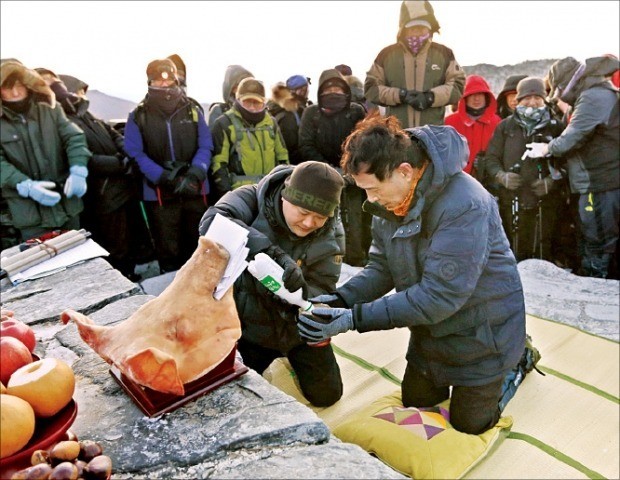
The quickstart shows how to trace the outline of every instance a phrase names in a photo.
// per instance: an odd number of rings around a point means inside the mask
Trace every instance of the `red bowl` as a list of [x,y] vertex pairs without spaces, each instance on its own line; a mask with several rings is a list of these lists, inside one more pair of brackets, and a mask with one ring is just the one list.
[[0,479],[10,478],[13,473],[17,471],[31,466],[30,458],[35,450],[48,450],[66,434],[69,428],[73,423],[77,415],[78,410],[76,401],[72,399],[62,410],[53,416],[48,418],[37,418],[35,424],[35,431],[32,437],[26,446],[11,456],[0,459]]

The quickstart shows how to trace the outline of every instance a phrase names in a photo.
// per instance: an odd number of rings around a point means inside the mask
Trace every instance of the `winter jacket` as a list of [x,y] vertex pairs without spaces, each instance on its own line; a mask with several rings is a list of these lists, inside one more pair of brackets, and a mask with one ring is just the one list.
[[[456,104],[462,96],[465,80],[465,73],[457,62],[451,49],[443,45],[431,41],[432,37],[415,56],[408,47],[404,36],[405,26],[409,21],[416,19],[429,21],[432,27],[431,34],[439,29],[433,14],[429,2],[403,2],[400,14],[397,42],[380,51],[367,73],[364,85],[365,98],[372,102],[386,107],[386,115],[395,115],[404,128],[432,124],[444,124],[445,105]],[[399,95],[400,89],[423,91],[433,91],[435,98],[431,107],[423,111],[417,111],[407,104],[400,102]]]
[[88,146],[93,155],[89,163],[88,189],[85,198],[89,208],[101,215],[115,211],[132,199],[137,199],[136,180],[128,171],[130,166],[124,150],[124,140],[122,135],[108,124],[92,115],[88,110],[89,102],[82,98],[76,106],[76,113],[67,113],[68,118],[83,130],[86,136]]
[[[69,168],[76,165],[87,166],[91,156],[84,134],[78,127],[67,119],[60,105],[56,104],[54,95],[45,84],[42,78],[19,63],[5,64],[2,67],[1,85],[12,73],[19,72],[22,76],[22,81],[29,91],[31,96],[29,109],[25,115],[17,114],[3,105],[0,120],[0,131],[2,148],[0,152],[0,185],[3,197],[7,202],[15,227],[19,229],[34,227],[52,228],[61,226],[81,212],[83,208],[82,199],[75,197],[67,198],[62,192],[62,186],[69,175]],[[62,198],[56,205],[47,208],[30,198],[22,198],[15,189],[17,184],[28,179],[39,181],[44,180],[55,182],[59,188]]]
[[171,197],[176,195],[159,184],[164,177],[164,171],[182,173],[191,167],[197,167],[193,170],[201,176],[202,188],[202,195],[209,193],[209,183],[206,179],[211,160],[213,145],[212,136],[201,109],[195,100],[184,96],[175,111],[168,117],[148,103],[148,96],[129,114],[125,130],[125,150],[129,156],[135,159],[143,176],[143,200],[154,201],[162,197]]
[[514,114],[501,121],[497,127],[493,136],[487,148],[485,158],[485,167],[490,178],[494,178],[499,171],[518,171],[523,180],[523,186],[515,191],[508,190],[502,186],[498,191],[501,204],[510,204],[516,193],[519,197],[523,208],[536,208],[538,200],[531,187],[531,183],[539,178],[538,166],[540,166],[540,174],[543,179],[550,175],[548,159],[520,159],[527,148],[526,145],[537,140],[547,142],[559,136],[565,128],[564,124],[551,116],[550,110],[546,121],[540,123],[540,127],[535,130],[533,135],[528,136],[522,127],[517,121]]
[[[257,184],[243,186],[227,194],[204,214],[199,229],[201,235],[205,234],[214,217],[218,213],[234,221],[249,231],[248,244],[250,258],[273,245],[279,246],[300,265],[309,288],[308,297],[334,291],[340,274],[344,246],[342,225],[338,214],[331,216],[324,226],[306,237],[298,237],[289,230],[283,217],[281,195],[285,179],[291,175],[294,166],[283,165],[277,167]],[[302,342],[296,329],[296,318],[298,307],[288,305],[274,299],[258,281],[246,270],[235,282],[233,290],[238,312],[242,323],[243,337],[250,342],[285,353]]]
[[[426,126],[408,131],[422,143],[430,156],[430,163],[417,186],[410,210],[405,217],[398,217],[376,204],[366,203],[366,208],[374,215],[369,263],[364,269],[337,290],[347,305],[355,309],[355,327],[359,332],[406,327],[412,332],[406,359],[418,365],[436,385],[476,386],[500,379],[518,362],[524,348],[525,330],[525,311],[522,287],[515,260],[502,226],[495,199],[473,178],[462,171],[462,165],[467,156],[466,142],[451,126]],[[386,295],[394,287],[395,294]]]
[[[567,158],[570,187],[572,192],[581,194],[602,192],[620,188],[620,164],[618,158],[618,147],[620,143],[620,109],[618,89],[613,86],[607,77],[617,70],[618,60],[607,57],[595,57],[587,60],[583,76],[574,90],[573,97],[577,98],[574,103],[570,123],[561,135],[549,143],[549,153],[554,156]],[[563,83],[561,79],[555,78],[556,85]]]
[[272,87],[272,97],[267,105],[268,111],[276,120],[280,128],[289,156],[289,163],[292,165],[300,164],[303,160],[299,148],[299,129],[303,112],[306,107],[300,103],[283,83],[280,82]]
[[213,127],[214,153],[212,171],[214,186],[218,197],[229,191],[244,185],[256,183],[278,165],[288,163],[288,153],[281,132],[275,119],[266,112],[263,119],[255,125],[251,125],[244,120],[236,106],[218,118]]
[[[303,161],[320,161],[325,162],[338,169],[340,168],[340,159],[342,155],[342,144],[348,135],[354,130],[356,123],[364,118],[366,113],[362,106],[351,102],[351,93],[349,85],[339,72],[333,68],[321,73],[318,90],[319,102],[315,105],[308,106],[303,113],[299,133],[299,148]],[[321,111],[321,103],[320,96],[327,82],[335,79],[342,79],[341,85],[347,97],[347,107],[338,113],[328,116]]]
[[[497,108],[495,97],[491,91],[489,86],[483,77],[475,75],[467,76],[465,89],[463,96],[458,104],[458,111],[446,117],[445,124],[453,127],[462,135],[467,139],[469,150],[469,157],[467,163],[464,168],[465,173],[473,174],[477,173],[472,171],[475,157],[481,152],[485,151],[490,140],[497,125],[501,120],[499,116],[495,113]],[[474,118],[467,113],[466,106],[466,98],[471,95],[477,93],[484,93],[487,99],[487,107],[481,116]]]
[[210,128],[213,128],[215,121],[221,115],[230,109],[234,103],[235,97],[233,91],[238,84],[245,78],[250,77],[254,77],[252,73],[240,65],[229,65],[226,70],[222,88],[223,102],[215,102],[210,105],[208,115],[207,123]]

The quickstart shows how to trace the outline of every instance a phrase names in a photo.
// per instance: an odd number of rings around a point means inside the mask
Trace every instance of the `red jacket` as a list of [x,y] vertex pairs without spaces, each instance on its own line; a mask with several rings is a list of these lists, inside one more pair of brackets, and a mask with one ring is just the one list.
[[[453,127],[462,135],[467,139],[470,152],[468,161],[463,170],[467,173],[472,174],[473,163],[476,156],[480,151],[485,151],[490,140],[497,125],[502,120],[496,113],[497,107],[496,100],[487,82],[483,77],[475,75],[471,75],[466,78],[466,83],[463,95],[458,104],[458,111],[446,117],[445,124]],[[482,115],[476,119],[469,116],[466,111],[466,97],[476,93],[485,93],[487,97],[487,107]]]

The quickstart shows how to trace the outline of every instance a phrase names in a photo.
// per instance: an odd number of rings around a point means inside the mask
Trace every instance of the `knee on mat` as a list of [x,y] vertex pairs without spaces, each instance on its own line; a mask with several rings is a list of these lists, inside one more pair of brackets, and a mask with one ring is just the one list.
[[336,403],[342,397],[343,391],[342,385],[338,388],[334,387],[330,388],[315,388],[309,391],[303,391],[304,395],[311,404],[316,407],[328,407]]
[[458,431],[469,434],[478,435],[488,430],[496,425],[500,417],[499,408],[492,418],[486,417],[474,417],[470,415],[459,415],[459,411],[450,411],[450,424]]

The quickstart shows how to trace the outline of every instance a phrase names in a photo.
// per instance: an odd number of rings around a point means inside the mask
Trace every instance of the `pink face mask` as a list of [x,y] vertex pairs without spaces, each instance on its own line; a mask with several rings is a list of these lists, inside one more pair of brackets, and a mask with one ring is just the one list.
[[432,36],[428,33],[423,35],[417,36],[412,36],[406,37],[407,44],[414,55],[417,55],[418,53],[428,40]]

